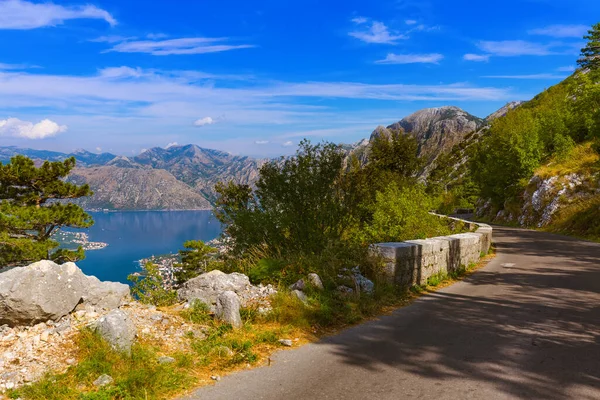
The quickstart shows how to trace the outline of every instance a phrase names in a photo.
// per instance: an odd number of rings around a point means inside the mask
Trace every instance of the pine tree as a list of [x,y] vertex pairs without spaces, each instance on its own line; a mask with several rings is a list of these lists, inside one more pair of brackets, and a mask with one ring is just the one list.
[[174,274],[178,284],[180,284],[201,274],[206,272],[212,257],[217,251],[217,249],[213,248],[198,240],[191,240],[184,243],[185,250],[180,250],[181,262],[175,265],[179,270]]
[[583,37],[588,41],[585,47],[581,51],[581,58],[577,61],[580,67],[585,70],[585,69],[589,70],[594,71],[600,70],[600,23],[597,23],[589,30],[587,35]]
[[68,261],[75,261],[84,257],[83,249],[80,247],[75,251],[59,248],[59,243],[51,237],[62,227],[86,228],[93,224],[92,218],[81,207],[63,200],[75,199],[92,194],[88,185],[80,186],[63,181],[77,163],[73,157],[60,162],[45,162],[38,168],[30,158],[19,155],[12,158],[10,162],[0,166],[0,267],[8,265],[22,265],[44,259],[50,259],[60,263]]

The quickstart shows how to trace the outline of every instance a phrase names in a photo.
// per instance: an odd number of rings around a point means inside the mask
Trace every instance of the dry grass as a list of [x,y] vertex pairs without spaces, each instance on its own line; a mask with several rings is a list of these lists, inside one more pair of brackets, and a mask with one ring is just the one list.
[[553,159],[548,163],[537,170],[537,175],[544,179],[554,176],[563,176],[573,173],[577,173],[583,175],[589,175],[600,170],[600,156],[592,148],[592,142],[588,142],[576,146],[564,157],[560,159]]
[[[273,298],[273,312],[263,316],[253,309],[245,309],[242,313],[244,326],[238,330],[214,320],[202,306],[183,312],[181,316],[198,327],[206,337],[200,338],[190,336],[190,352],[165,353],[165,347],[142,341],[135,346],[131,356],[117,353],[89,330],[82,330],[77,343],[79,364],[72,367],[64,374],[50,375],[36,383],[9,393],[10,398],[45,400],[60,399],[102,400],[115,399],[166,399],[181,395],[194,388],[213,383],[212,376],[222,376],[243,369],[269,363],[272,353],[283,348],[278,339],[292,339],[294,347],[315,341],[324,336],[334,334],[347,327],[390,313],[399,307],[406,306],[419,297],[463,279],[488,263],[494,255],[490,254],[482,259],[480,263],[466,268],[460,273],[441,277],[431,284],[408,291],[380,284],[372,296],[349,296],[343,297],[324,292],[309,292],[309,304],[304,304],[287,292],[281,292]],[[113,384],[101,389],[95,387],[92,382],[100,375],[106,373],[116,379]],[[175,363],[159,364],[156,359],[161,355],[168,355],[176,359]],[[164,313],[179,313],[171,308],[160,308]]]

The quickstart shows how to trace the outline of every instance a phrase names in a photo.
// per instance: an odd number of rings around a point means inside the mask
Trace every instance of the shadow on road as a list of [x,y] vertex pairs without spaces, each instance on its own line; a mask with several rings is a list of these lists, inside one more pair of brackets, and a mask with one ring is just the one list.
[[465,378],[488,384],[493,381],[494,387],[510,396],[525,398],[556,399],[568,397],[575,391],[583,398],[596,398],[600,392],[600,245],[549,234],[497,227],[495,237],[502,255],[497,261],[497,267],[471,275],[464,284],[472,285],[466,295],[458,294],[455,286],[424,297],[410,307],[398,310],[394,314],[344,332],[340,335],[324,340],[344,362],[371,371],[393,368],[439,381]]

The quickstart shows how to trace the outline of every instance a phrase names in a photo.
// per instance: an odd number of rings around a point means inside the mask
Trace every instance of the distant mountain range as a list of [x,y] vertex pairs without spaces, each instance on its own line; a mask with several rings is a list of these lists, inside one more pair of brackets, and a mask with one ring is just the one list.
[[[257,180],[260,168],[269,159],[258,159],[242,156],[236,156],[217,150],[205,149],[192,144],[165,148],[154,147],[132,158],[106,153],[97,154],[82,149],[68,153],[12,147],[0,147],[0,162],[4,163],[17,154],[23,154],[39,162],[43,160],[58,161],[74,156],[77,161],[77,166],[68,179],[79,184],[87,182],[95,193],[92,197],[80,200],[80,204],[88,209],[152,210],[161,209],[210,209],[216,198],[214,187],[217,182],[233,180],[237,183],[252,184]],[[387,127],[379,126],[372,132],[370,139],[342,147],[350,154],[354,154],[365,160],[373,137],[389,134],[391,130],[398,129],[416,137],[419,143],[419,154],[427,159],[427,164],[421,175],[425,178],[439,155],[447,153],[467,137],[472,141],[472,133],[481,132],[491,120],[503,115],[509,110],[517,106],[520,102],[510,103],[485,119],[478,118],[457,107],[449,106],[420,110]]]

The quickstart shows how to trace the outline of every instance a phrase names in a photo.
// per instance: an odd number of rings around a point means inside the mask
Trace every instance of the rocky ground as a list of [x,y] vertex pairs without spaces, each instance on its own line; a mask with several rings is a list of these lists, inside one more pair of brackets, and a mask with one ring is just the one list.
[[[110,312],[97,313],[93,311],[79,310],[62,318],[57,322],[49,321],[39,323],[33,326],[9,327],[5,325],[0,328],[0,390],[11,389],[36,380],[49,371],[60,373],[65,371],[70,365],[76,364],[78,359],[76,337],[79,330],[85,327],[93,327],[98,319]],[[120,309],[129,316],[134,325],[138,341],[152,343],[166,353],[189,350],[189,337],[202,338],[204,334],[196,325],[187,322],[177,313],[184,306],[181,306],[162,311],[150,306],[131,301],[122,305]]]
[[174,306],[159,309],[151,305],[145,305],[131,299],[127,285],[110,282],[102,282],[93,277],[87,276],[73,263],[58,265],[48,261],[42,261],[25,267],[0,271],[0,378],[0,392],[18,387],[38,379],[48,372],[60,373],[78,362],[77,332],[86,327],[95,330],[117,350],[129,351],[134,341],[149,343],[159,348],[159,353],[166,354],[191,351],[189,338],[204,339],[206,329],[183,319],[181,312],[196,301],[203,301],[218,318],[236,327],[241,324],[240,307],[254,307],[261,311],[270,310],[269,297],[277,292],[272,286],[252,285],[247,276],[238,273],[226,274],[220,271],[211,271],[189,281],[179,292],[180,303]]

